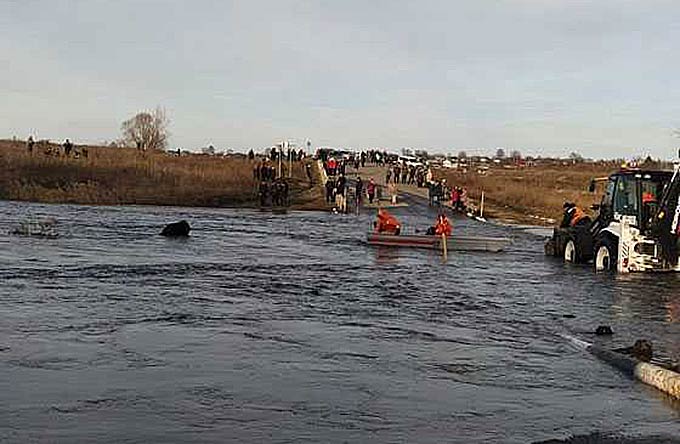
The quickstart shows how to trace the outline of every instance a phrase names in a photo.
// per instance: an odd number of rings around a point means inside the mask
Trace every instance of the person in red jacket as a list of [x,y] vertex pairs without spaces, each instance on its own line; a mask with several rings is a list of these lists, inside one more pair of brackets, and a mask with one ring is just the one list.
[[446,215],[442,213],[438,217],[435,227],[435,234],[440,236],[443,234],[447,237],[451,235],[452,231],[452,227]]
[[375,232],[381,234],[390,234],[399,235],[401,226],[397,219],[385,210],[380,207],[377,214],[377,219],[375,223]]

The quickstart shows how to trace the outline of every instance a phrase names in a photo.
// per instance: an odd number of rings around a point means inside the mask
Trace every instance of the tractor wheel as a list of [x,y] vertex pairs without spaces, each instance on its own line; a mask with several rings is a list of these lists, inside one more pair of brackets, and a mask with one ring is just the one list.
[[574,263],[579,263],[579,256],[576,244],[574,240],[570,239],[566,244],[564,249],[564,253],[563,257],[565,262]]
[[594,263],[596,271],[616,272],[617,268],[618,242],[608,237],[604,237],[596,243],[594,254]]

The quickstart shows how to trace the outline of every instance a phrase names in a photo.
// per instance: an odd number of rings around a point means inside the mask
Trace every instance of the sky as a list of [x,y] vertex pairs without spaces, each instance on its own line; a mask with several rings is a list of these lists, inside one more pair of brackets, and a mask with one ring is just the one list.
[[574,151],[593,158],[628,157],[642,155],[673,159],[680,144],[672,129],[680,127],[680,2],[676,0],[311,0],[190,0],[0,0],[0,139],[12,136],[94,143],[119,139],[121,122],[141,111],[163,106],[170,120],[171,146],[194,150],[212,144],[219,149],[262,149],[287,138],[302,143],[309,137],[313,146],[413,148],[445,153],[494,153],[498,147],[541,156],[567,155]]

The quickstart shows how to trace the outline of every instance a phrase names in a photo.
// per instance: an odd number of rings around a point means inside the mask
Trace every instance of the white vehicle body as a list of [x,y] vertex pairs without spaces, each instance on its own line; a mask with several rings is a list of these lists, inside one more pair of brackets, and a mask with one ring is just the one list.
[[[617,244],[618,246],[616,270],[620,273],[641,272],[668,270],[664,265],[660,259],[660,247],[656,241],[642,235],[636,225],[635,216],[626,216],[615,214],[614,219],[601,233],[607,233],[618,240]],[[598,266],[599,257],[596,251],[595,264],[597,268],[602,268]],[[680,264],[670,269],[670,271],[680,271]]]

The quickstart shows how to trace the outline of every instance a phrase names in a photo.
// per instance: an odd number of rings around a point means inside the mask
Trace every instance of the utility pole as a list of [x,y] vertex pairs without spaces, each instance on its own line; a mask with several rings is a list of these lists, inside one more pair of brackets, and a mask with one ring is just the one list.
[[288,147],[287,151],[288,155],[289,163],[288,177],[291,178],[292,176],[292,164],[293,150],[295,146],[295,144],[288,141]]

